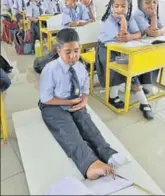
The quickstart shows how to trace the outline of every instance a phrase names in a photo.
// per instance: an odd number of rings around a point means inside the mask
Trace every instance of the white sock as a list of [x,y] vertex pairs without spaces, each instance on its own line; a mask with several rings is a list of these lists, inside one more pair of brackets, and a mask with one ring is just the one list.
[[153,91],[153,85],[151,84],[143,84],[143,87],[151,92]]
[[131,159],[127,156],[122,153],[115,153],[117,154],[113,154],[112,157],[109,158],[108,163],[109,165],[114,167],[114,169],[116,169],[122,166],[123,165],[127,164],[131,162]]
[[135,93],[137,100],[142,104],[148,104],[147,98],[146,97],[142,89],[141,90]]
[[[144,105],[148,105],[148,102],[146,97],[142,89],[141,90],[135,93],[137,99],[140,103]],[[149,107],[145,107],[145,111],[146,110],[150,111],[152,109]]]
[[118,86],[114,86],[110,87],[110,98],[116,98],[118,95],[119,90],[120,86],[119,84]]

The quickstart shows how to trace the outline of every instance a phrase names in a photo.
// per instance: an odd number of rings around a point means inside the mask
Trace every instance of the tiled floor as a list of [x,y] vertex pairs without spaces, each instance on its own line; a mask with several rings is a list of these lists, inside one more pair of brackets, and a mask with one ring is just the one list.
[[[116,114],[108,109],[96,99],[92,97],[89,97],[89,104],[125,146],[142,166],[153,178],[161,188],[165,191],[165,98],[160,99],[152,103],[153,109],[155,116],[155,120],[150,122],[145,121],[137,108],[132,109],[129,113],[121,116]],[[38,75],[33,70],[33,56],[17,56],[14,49],[10,46],[3,44],[2,53],[12,65],[14,69],[11,75],[12,85],[4,95],[5,103],[5,107],[7,119],[9,135],[10,136],[8,144],[4,145],[1,141],[1,195],[28,195],[29,192],[23,167],[12,120],[12,113],[18,111],[27,109],[37,107],[38,95]]]

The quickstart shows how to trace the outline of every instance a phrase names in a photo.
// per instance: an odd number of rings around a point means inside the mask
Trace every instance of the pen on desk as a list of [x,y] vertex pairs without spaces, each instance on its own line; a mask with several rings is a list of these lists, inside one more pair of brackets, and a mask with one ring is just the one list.
[[112,173],[114,181],[116,177],[115,168],[114,170],[114,166],[115,165],[111,164],[112,168]]

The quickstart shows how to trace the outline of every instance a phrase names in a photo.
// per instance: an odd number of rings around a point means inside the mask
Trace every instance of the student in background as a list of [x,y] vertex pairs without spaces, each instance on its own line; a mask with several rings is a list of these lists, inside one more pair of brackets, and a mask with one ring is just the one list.
[[2,0],[1,2],[3,7],[2,11],[5,13],[7,11],[8,11],[13,15],[14,14],[13,10],[14,0]]
[[[134,17],[142,34],[142,35],[146,35],[152,37],[157,37],[163,35],[165,35],[165,28],[161,22],[159,16],[158,0],[138,0],[138,7],[139,9],[135,12]],[[160,70],[155,70],[139,77],[140,81],[143,85],[144,89],[147,89],[144,91],[151,92],[152,92],[152,88],[153,86],[152,84],[156,82],[158,77],[159,71]]]
[[[105,44],[109,42],[126,42],[137,39],[141,38],[141,34],[135,20],[132,16],[132,2],[129,0],[110,0],[106,12],[102,18],[102,23],[101,30],[98,43],[96,55],[96,67],[99,80],[102,87],[105,87],[105,79],[106,53],[107,53],[106,49]],[[110,83],[111,81],[110,96],[109,101],[114,107],[119,108],[124,108],[124,102],[120,100],[119,95],[119,89],[121,84],[125,82],[125,77],[116,72],[111,69]],[[140,108],[145,118],[149,120],[153,118],[151,107],[148,103],[147,99],[141,87],[137,76],[132,79],[132,87],[138,100],[140,103]],[[111,56],[111,60],[115,62],[116,56],[122,55],[116,52],[112,52]]]
[[127,157],[113,149],[105,140],[87,112],[86,106],[89,92],[89,82],[88,73],[83,64],[79,61],[80,55],[80,51],[79,38],[77,32],[72,28],[65,28],[57,34],[57,49],[59,57],[46,65],[41,73],[40,80],[40,98],[39,107],[41,111],[42,117],[49,130],[65,152],[74,162],[84,177],[89,179],[94,180],[102,176],[107,176],[113,174],[112,165],[116,168],[124,164],[128,163]]
[[92,22],[94,21],[89,17],[87,8],[81,3],[77,2],[77,0],[65,0],[65,6],[63,10],[62,19],[62,26],[65,27],[70,27],[83,26]]
[[26,12],[27,17],[31,22],[31,27],[33,42],[33,53],[34,51],[35,41],[40,39],[39,21],[39,18],[37,18],[43,14],[43,12],[42,5],[40,1],[41,0],[32,0],[27,3]]
[[54,14],[58,14],[62,13],[63,7],[63,6],[60,0],[44,0],[43,3],[43,10],[44,14],[52,14],[56,15]]
[[23,23],[23,12],[25,9],[25,4],[24,0],[13,0],[14,2],[13,8],[15,13],[15,16],[19,26],[21,26]]
[[93,0],[80,0],[80,2],[86,6],[88,11],[88,14],[91,20],[92,19],[94,22],[96,19],[96,11],[95,6],[93,2]]

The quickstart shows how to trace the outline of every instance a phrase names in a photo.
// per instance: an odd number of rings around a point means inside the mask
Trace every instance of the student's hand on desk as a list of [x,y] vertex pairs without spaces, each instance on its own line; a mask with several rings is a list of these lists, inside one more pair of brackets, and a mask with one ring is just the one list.
[[161,36],[162,34],[161,29],[156,29],[158,30],[149,30],[149,32],[150,36],[155,37]]
[[123,34],[121,36],[121,34],[117,36],[119,37],[117,37],[120,42],[127,42],[132,40],[132,35],[128,33]]

